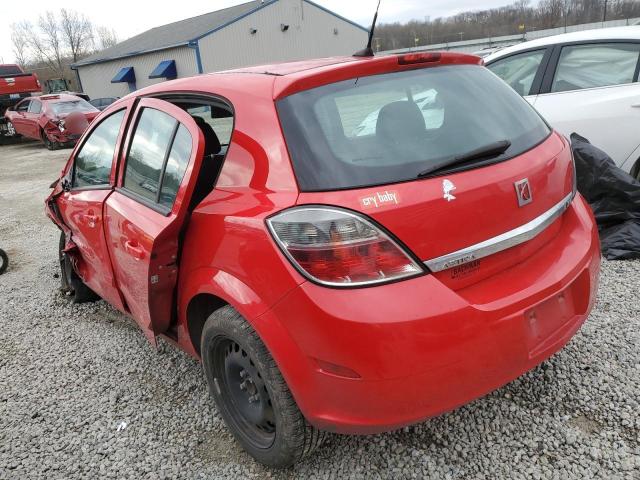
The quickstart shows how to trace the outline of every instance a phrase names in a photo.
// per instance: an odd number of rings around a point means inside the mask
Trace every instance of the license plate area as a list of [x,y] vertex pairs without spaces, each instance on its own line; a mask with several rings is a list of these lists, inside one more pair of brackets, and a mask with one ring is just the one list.
[[530,357],[536,356],[556,341],[556,333],[560,334],[564,327],[578,316],[585,314],[588,308],[589,288],[589,279],[588,270],[585,270],[579,277],[562,291],[525,312],[524,319],[527,330],[527,344]]

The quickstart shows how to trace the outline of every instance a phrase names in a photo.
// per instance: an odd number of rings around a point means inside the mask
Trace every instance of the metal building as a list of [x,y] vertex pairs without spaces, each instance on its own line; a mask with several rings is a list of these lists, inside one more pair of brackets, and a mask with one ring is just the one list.
[[118,96],[123,96],[132,91],[161,81],[204,73],[266,63],[341,55],[349,55],[366,45],[367,29],[328,10],[309,0],[257,0],[154,28],[86,58],[71,66],[77,74],[82,90],[92,98]]

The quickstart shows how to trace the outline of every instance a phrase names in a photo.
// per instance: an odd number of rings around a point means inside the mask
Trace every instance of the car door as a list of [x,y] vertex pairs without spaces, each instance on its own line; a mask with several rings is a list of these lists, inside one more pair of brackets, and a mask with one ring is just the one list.
[[74,257],[77,272],[85,283],[96,293],[120,310],[124,310],[124,305],[115,280],[105,236],[105,201],[113,191],[116,177],[113,167],[113,163],[119,149],[129,107],[125,106],[102,119],[93,127],[76,150],[63,181],[64,190],[57,200],[58,209],[65,224],[71,232],[71,243],[77,247],[69,253]]
[[38,123],[42,110],[43,106],[41,101],[33,98],[30,102],[27,112],[25,114],[25,129],[28,133],[27,135],[32,138],[39,138],[40,134],[39,129],[39,123]]
[[24,136],[29,136],[28,131],[26,116],[31,101],[29,98],[18,103],[15,107],[14,112],[11,116],[11,121],[13,125],[16,132],[17,133]]
[[106,201],[107,237],[117,282],[130,312],[150,341],[155,342],[155,335],[167,331],[175,311],[174,294],[177,277],[180,233],[188,217],[189,202],[200,167],[204,148],[203,135],[190,115],[173,104],[157,99],[142,99],[137,108],[133,125],[128,134],[124,157],[121,161],[119,185]]
[[640,85],[638,81],[638,70],[640,66],[640,43],[624,42],[598,42],[560,45],[556,47],[551,64],[543,82],[542,90],[535,103],[536,108],[552,126],[566,135],[576,132],[609,154],[617,164],[621,165],[640,144]]
[[518,93],[528,100],[531,104],[535,104],[537,94],[539,89],[552,52],[552,48],[540,48],[516,53],[496,60],[487,64],[487,68],[508,84]]

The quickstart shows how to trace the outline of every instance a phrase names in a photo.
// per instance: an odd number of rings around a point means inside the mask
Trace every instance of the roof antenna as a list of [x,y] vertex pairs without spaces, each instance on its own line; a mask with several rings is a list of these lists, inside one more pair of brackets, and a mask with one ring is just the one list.
[[366,48],[355,53],[353,56],[358,57],[374,57],[374,52],[372,48],[372,42],[377,20],[379,7],[381,0],[378,0],[378,3],[371,27],[369,33],[368,42]]

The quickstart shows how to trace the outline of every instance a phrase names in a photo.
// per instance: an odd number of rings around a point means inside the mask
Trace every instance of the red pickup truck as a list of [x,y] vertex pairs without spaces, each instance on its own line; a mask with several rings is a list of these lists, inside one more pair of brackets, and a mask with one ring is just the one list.
[[11,64],[0,64],[0,136],[12,135],[14,133],[8,131],[6,120],[3,118],[6,109],[16,104],[22,99],[41,92],[41,85],[36,75],[32,73],[25,73],[19,65]]

